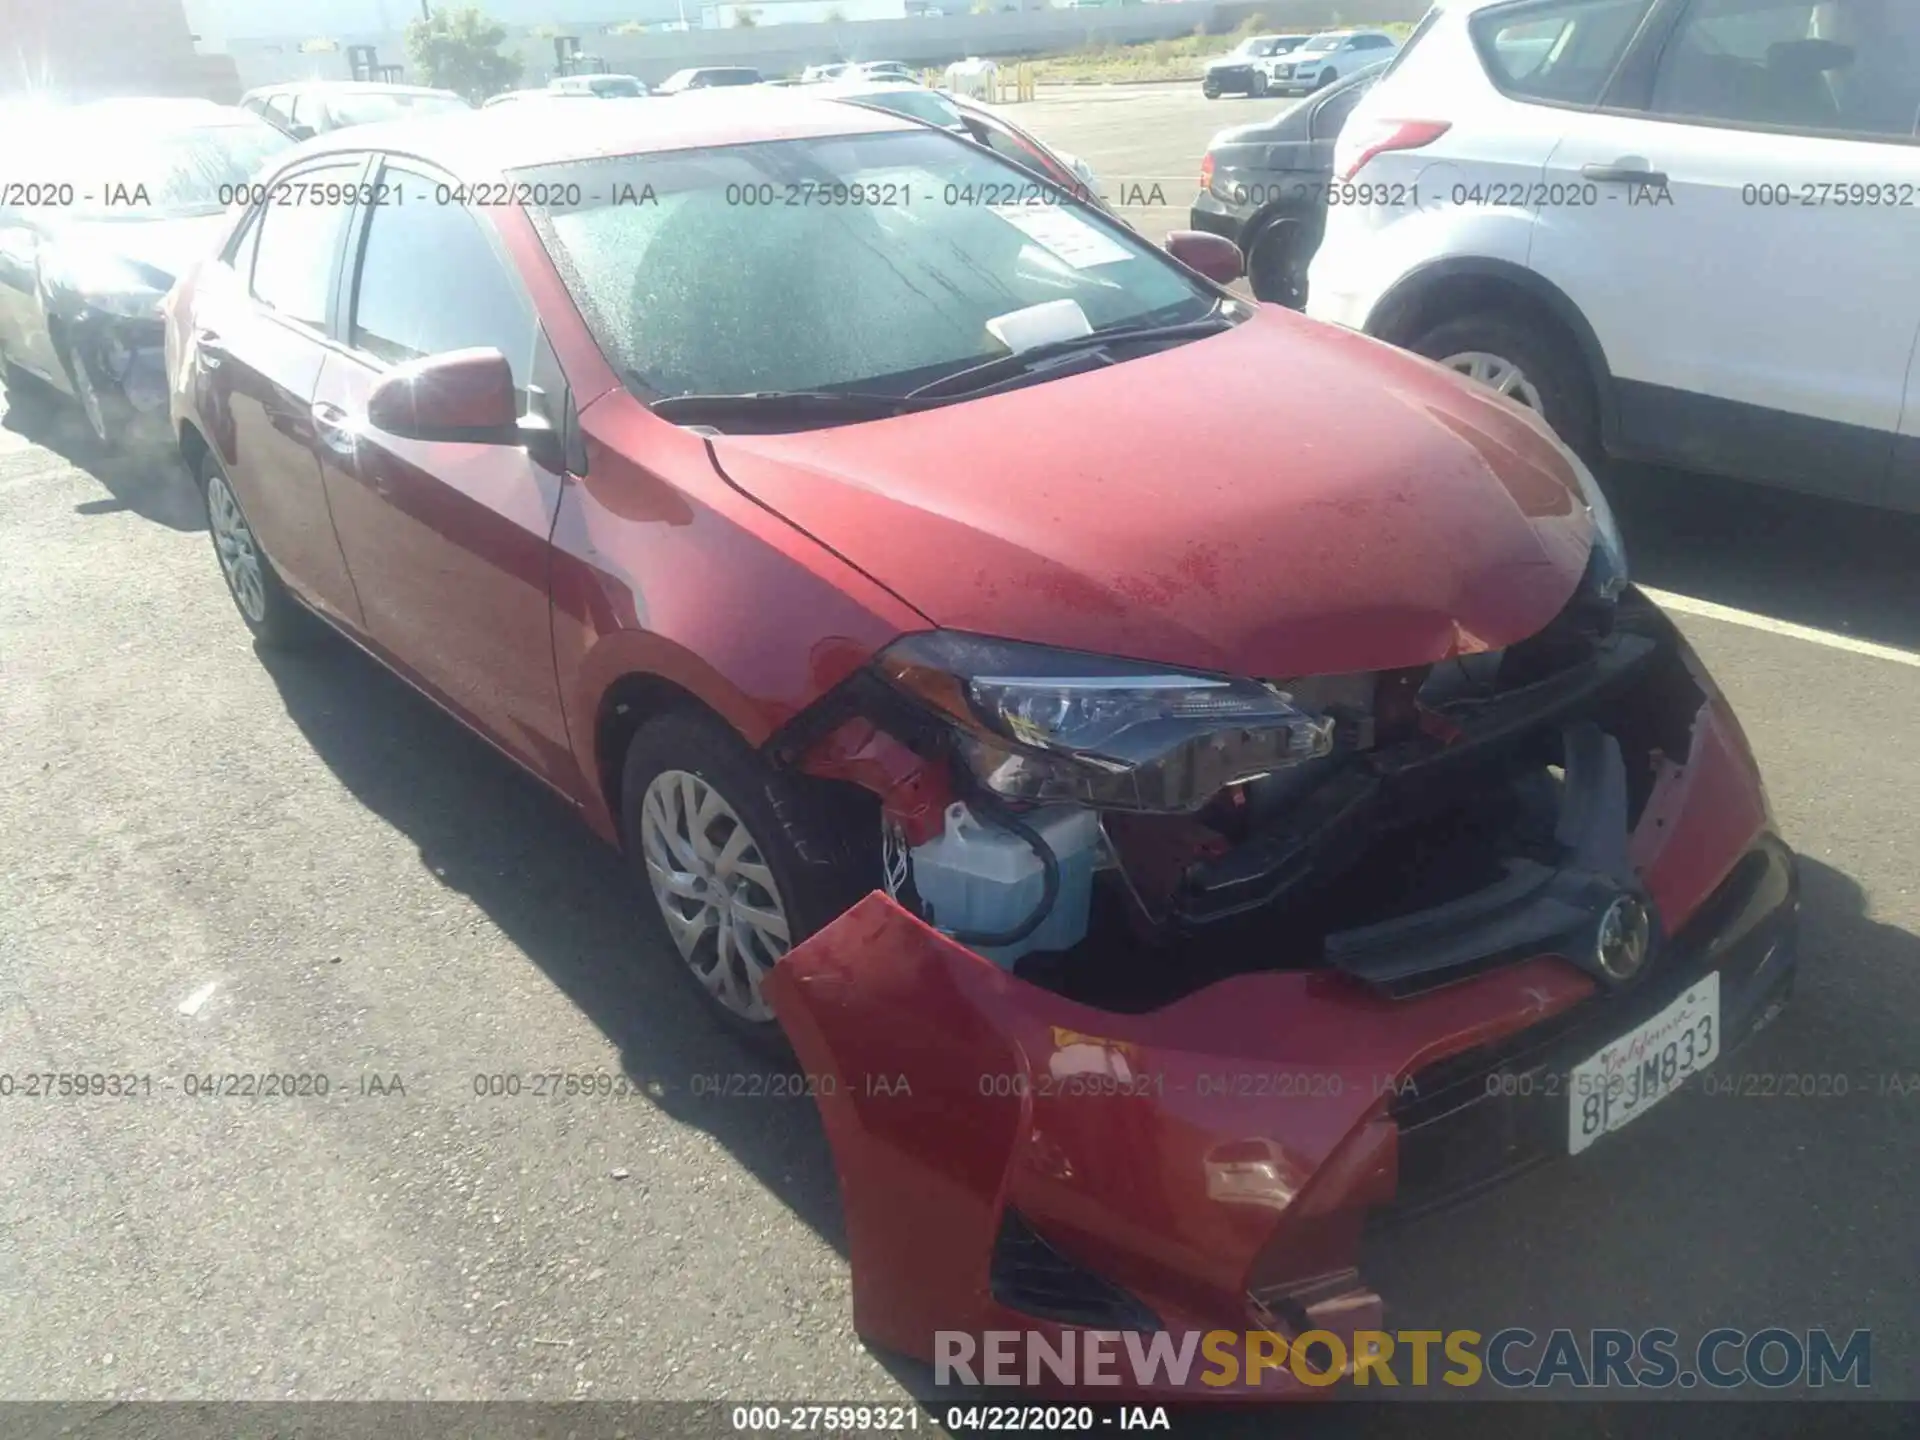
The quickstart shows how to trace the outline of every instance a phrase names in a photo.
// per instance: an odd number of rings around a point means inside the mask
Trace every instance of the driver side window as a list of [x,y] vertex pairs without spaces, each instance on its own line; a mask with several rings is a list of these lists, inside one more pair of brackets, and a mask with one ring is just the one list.
[[397,364],[420,357],[474,346],[501,350],[512,367],[517,389],[526,391],[536,335],[536,317],[520,283],[483,229],[484,221],[460,205],[435,203],[436,184],[425,177],[388,166],[381,187],[400,198],[372,209],[367,221],[352,311],[350,345],[385,364]]

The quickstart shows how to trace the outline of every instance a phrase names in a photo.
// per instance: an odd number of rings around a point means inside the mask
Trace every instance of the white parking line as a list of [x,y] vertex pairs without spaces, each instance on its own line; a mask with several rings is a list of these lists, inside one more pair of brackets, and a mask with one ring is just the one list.
[[1920,653],[1777,619],[1691,597],[1642,586],[1641,591],[1662,607],[1681,614],[1693,615],[1805,641],[1833,649],[1920,669]]

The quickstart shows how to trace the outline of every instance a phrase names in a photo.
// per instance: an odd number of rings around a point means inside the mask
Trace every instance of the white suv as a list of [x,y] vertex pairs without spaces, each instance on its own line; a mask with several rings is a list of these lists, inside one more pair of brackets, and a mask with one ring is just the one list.
[[1321,89],[1361,68],[1392,57],[1399,43],[1386,31],[1333,31],[1314,35],[1295,50],[1266,62],[1270,91],[1281,94],[1303,94]]
[[1334,152],[1335,204],[1309,275],[1308,313],[1425,353],[1538,409],[1572,446],[1920,511],[1920,4],[1913,0],[1440,0],[1346,124]]

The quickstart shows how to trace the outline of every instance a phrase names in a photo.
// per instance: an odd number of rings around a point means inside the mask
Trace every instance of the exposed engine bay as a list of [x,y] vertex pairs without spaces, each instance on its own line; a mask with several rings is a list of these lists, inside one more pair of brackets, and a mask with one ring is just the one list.
[[773,753],[813,775],[855,783],[880,798],[885,889],[918,917],[1021,977],[1074,1000],[1126,1014],[1154,1009],[1233,973],[1333,967],[1391,996],[1417,993],[1522,957],[1558,953],[1606,985],[1626,982],[1660,940],[1660,919],[1629,861],[1629,840],[1663,771],[1684,765],[1703,694],[1668,623],[1655,608],[1593,571],[1551,625],[1518,644],[1409,670],[1271,682],[1201,677],[940,632],[907,636],[775,738]]

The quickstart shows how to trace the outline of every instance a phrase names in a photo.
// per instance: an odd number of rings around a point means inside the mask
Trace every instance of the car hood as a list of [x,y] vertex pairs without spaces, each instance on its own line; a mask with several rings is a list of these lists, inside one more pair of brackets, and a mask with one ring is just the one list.
[[716,466],[736,486],[885,585],[938,626],[1179,666],[1267,678],[1405,667],[1508,645],[1541,629],[1574,593],[1589,555],[1594,529],[1567,459],[1543,429],[1510,405],[1425,361],[1358,335],[1266,306],[1231,331],[1092,371],[885,421],[781,435],[716,435],[709,441]]
[[87,253],[113,256],[151,270],[158,288],[164,288],[199,261],[215,252],[234,220],[231,214],[224,210],[212,214],[171,218],[80,221],[66,228],[61,240]]

